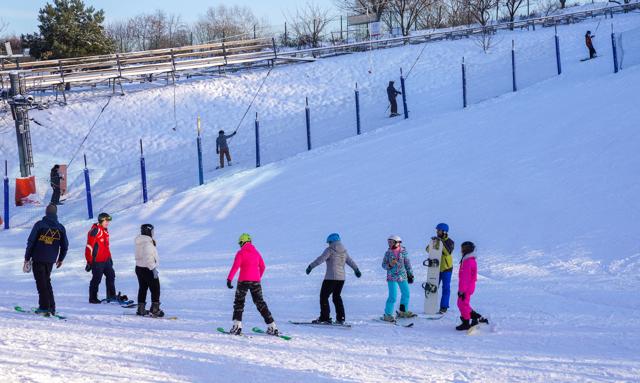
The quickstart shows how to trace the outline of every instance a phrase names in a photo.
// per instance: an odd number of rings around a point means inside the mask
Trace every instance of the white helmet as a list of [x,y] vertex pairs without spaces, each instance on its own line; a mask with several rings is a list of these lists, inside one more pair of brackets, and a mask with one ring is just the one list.
[[392,240],[399,243],[403,241],[402,240],[399,236],[395,235],[390,235],[388,239],[388,240]]

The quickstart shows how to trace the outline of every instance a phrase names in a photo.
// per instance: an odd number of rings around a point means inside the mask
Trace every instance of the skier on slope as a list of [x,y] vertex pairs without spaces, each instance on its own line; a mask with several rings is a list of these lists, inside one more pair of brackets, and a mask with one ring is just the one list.
[[396,99],[397,95],[402,94],[401,92],[395,89],[394,85],[394,81],[389,81],[389,86],[388,84],[387,91],[388,99],[390,103],[390,108],[391,112],[390,117],[394,117],[399,115],[397,109],[397,104]]
[[[143,224],[141,227],[141,234],[135,238],[135,258],[136,264],[135,271],[139,285],[137,303],[137,314],[142,316],[149,315],[157,317],[163,317],[164,313],[160,308],[160,285],[158,269],[159,262],[159,258],[154,237],[154,227],[150,224]],[[145,309],[146,304],[147,290],[151,290],[151,303],[150,312]]]
[[593,41],[591,40],[596,36],[591,34],[591,31],[587,31],[585,37],[585,43],[589,51],[589,58],[592,59],[596,57],[596,51],[593,45]]
[[455,329],[460,331],[469,329],[479,323],[488,323],[488,320],[472,309],[470,303],[470,299],[474,292],[477,279],[477,265],[475,252],[475,245],[468,241],[461,244],[461,251],[462,257],[460,262],[458,296],[457,304],[461,314],[460,318],[462,323]]
[[229,333],[239,335],[242,330],[242,319],[246,295],[249,290],[253,301],[268,327],[266,332],[271,335],[279,335],[279,331],[266,303],[263,298],[261,283],[260,282],[266,268],[264,261],[257,249],[253,246],[251,238],[249,234],[243,233],[239,239],[240,250],[236,253],[235,258],[227,279],[227,288],[233,289],[232,281],[239,268],[240,272],[238,280],[238,285],[235,295],[233,317],[233,325]]
[[227,140],[235,135],[238,132],[236,131],[229,135],[225,135],[224,130],[220,130],[217,138],[216,139],[216,153],[219,154],[219,168],[224,168],[224,159],[225,155],[229,166],[231,166],[231,159],[228,145]]
[[50,204],[55,205],[60,205],[61,187],[61,182],[63,178],[60,174],[59,171],[60,166],[57,164],[53,166],[50,172],[50,184],[52,188],[52,194]]
[[385,321],[394,322],[395,318],[393,314],[397,297],[397,288],[399,287],[401,291],[401,297],[399,311],[395,312],[399,318],[409,318],[417,315],[408,310],[410,296],[409,285],[413,283],[414,279],[413,273],[407,251],[402,245],[402,239],[396,235],[391,235],[388,239],[388,249],[385,254],[382,263],[382,268],[387,270],[388,298],[386,302],[384,315],[382,319]]
[[126,301],[128,297],[124,296],[116,295],[115,280],[115,274],[110,249],[108,226],[112,219],[110,215],[106,213],[100,213],[98,216],[98,222],[93,224],[87,236],[87,244],[85,250],[85,256],[87,263],[85,271],[92,271],[92,277],[89,288],[89,303],[98,304],[102,302],[97,297],[99,288],[103,275],[106,277],[107,296],[107,301]]
[[[442,284],[442,295],[441,297],[439,314],[445,314],[449,308],[450,294],[450,287],[453,268],[453,260],[452,256],[454,249],[454,241],[448,237],[449,226],[445,223],[439,223],[436,227],[436,236],[431,238],[431,240],[438,240],[442,242],[443,246],[440,264],[439,283]],[[429,244],[426,249],[427,253],[429,252]]]
[[34,225],[28,239],[23,268],[24,272],[32,271],[34,276],[39,297],[39,305],[36,313],[47,315],[55,315],[56,307],[51,281],[51,272],[55,263],[57,268],[61,268],[68,249],[68,240],[64,226],[58,222],[57,215],[57,206],[52,204],[46,207],[46,216]]
[[361,278],[361,273],[358,268],[357,264],[351,258],[342,243],[339,234],[333,233],[328,236],[326,242],[328,245],[321,255],[308,266],[306,270],[306,275],[310,274],[313,269],[322,263],[326,263],[326,271],[320,294],[320,317],[312,322],[318,324],[331,324],[329,297],[331,294],[336,312],[336,323],[342,325],[345,321],[345,312],[341,294],[345,281],[345,263],[349,265],[354,271],[357,278]]

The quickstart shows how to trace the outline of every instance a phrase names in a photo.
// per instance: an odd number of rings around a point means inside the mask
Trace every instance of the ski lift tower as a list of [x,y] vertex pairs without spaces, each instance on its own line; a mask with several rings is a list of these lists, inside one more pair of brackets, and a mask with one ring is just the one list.
[[23,177],[27,177],[31,175],[31,169],[34,165],[28,113],[30,107],[32,107],[35,103],[34,97],[26,94],[24,83],[21,81],[19,72],[15,71],[9,74],[10,80],[10,88],[8,96],[8,102],[11,108],[12,116],[15,122],[21,175]]

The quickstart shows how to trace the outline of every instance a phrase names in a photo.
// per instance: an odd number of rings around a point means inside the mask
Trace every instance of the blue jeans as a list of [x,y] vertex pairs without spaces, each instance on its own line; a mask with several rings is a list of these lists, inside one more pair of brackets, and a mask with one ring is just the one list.
[[385,314],[389,315],[393,315],[397,298],[397,286],[400,286],[401,296],[400,304],[404,306],[407,311],[409,311],[408,307],[410,295],[409,285],[407,281],[398,282],[392,281],[388,281],[388,298],[386,302],[385,309]]
[[440,281],[442,285],[442,293],[441,297],[440,308],[444,308],[449,309],[450,292],[450,288],[452,273],[453,270],[448,270],[450,271],[440,272]]

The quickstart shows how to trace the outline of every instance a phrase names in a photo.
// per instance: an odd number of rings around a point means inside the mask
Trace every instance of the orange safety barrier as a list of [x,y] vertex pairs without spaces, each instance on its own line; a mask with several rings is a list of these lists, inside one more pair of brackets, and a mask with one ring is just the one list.
[[29,176],[31,177],[20,178],[16,178],[15,195],[15,200],[16,206],[23,206],[24,203],[28,203],[30,202],[28,198],[31,194],[36,194],[36,187],[35,176]]

